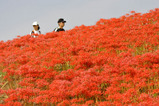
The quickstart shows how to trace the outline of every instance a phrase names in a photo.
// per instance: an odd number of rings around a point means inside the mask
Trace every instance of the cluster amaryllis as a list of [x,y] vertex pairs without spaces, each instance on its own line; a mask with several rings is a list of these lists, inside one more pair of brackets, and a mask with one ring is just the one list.
[[139,105],[144,106],[151,105],[155,106],[159,105],[159,9],[157,8],[147,13],[143,14],[134,12],[134,11],[119,18],[101,19],[94,26],[78,26],[71,30],[64,32],[51,32],[44,35],[40,35],[36,38],[29,37],[31,35],[21,36],[6,42],[1,41],[0,44],[0,106],[54,106],[110,106],[108,105],[115,106],[134,106]]

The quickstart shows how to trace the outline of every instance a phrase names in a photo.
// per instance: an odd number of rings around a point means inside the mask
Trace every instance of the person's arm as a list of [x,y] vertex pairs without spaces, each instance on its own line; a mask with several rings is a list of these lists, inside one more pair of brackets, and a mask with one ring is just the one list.
[[31,37],[35,38],[34,34],[33,36],[34,32],[35,31],[31,31],[30,34]]
[[30,34],[31,35],[35,32],[33,31],[31,31]]
[[32,35],[32,31],[31,30],[30,35]]

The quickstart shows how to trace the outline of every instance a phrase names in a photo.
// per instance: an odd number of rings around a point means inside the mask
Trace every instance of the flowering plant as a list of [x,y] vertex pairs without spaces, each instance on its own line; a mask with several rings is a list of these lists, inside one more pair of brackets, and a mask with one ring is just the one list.
[[50,105],[64,106],[89,105],[97,105],[101,106],[112,105],[152,105],[156,106],[159,105],[159,9],[156,9],[144,14],[134,12],[134,11],[119,18],[101,19],[94,26],[78,26],[71,30],[57,33],[53,32],[48,33],[45,35],[39,35],[36,39],[29,36],[31,35],[22,36],[6,42],[0,41],[0,106],[8,105],[9,106],[34,105],[41,105],[45,106]]

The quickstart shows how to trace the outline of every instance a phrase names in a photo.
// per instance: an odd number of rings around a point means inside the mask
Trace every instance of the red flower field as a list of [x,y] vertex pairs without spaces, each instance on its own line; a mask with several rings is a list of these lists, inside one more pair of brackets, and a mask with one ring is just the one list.
[[137,106],[135,105],[144,106],[159,106],[159,9],[156,9],[144,14],[132,12],[119,18],[101,19],[94,26],[78,26],[71,30],[64,32],[50,32],[45,35],[41,35],[37,38],[31,38],[30,35],[22,36],[6,42],[1,41],[0,44],[0,106],[124,106]]

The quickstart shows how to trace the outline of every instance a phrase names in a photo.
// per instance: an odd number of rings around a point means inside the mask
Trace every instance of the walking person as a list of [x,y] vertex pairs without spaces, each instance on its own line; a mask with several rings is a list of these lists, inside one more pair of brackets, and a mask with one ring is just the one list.
[[58,23],[58,27],[53,30],[56,32],[65,31],[64,28],[66,21],[62,18],[60,18],[57,23]]
[[32,26],[33,24],[34,31],[33,29],[30,33],[31,37],[36,38],[37,38],[40,33],[41,35],[40,27],[37,21],[35,22],[33,22]]

